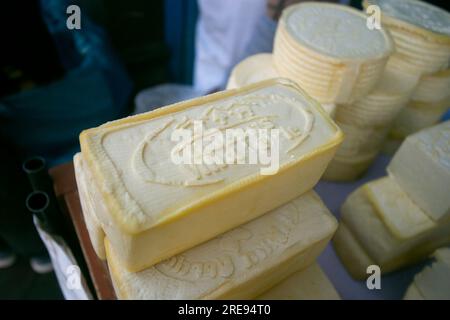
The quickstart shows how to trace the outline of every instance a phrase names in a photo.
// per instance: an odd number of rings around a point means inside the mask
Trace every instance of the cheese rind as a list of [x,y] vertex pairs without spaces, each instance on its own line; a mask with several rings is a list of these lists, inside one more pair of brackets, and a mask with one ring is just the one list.
[[[411,238],[405,239],[400,239],[393,234],[385,224],[368,198],[363,186],[353,192],[346,200],[341,209],[341,224],[345,224],[351,236],[340,240],[338,254],[346,256],[350,255],[350,258],[343,259],[346,268],[359,277],[365,274],[368,265],[364,265],[364,263],[376,264],[380,266],[382,273],[387,273],[421,260],[430,255],[433,251],[442,246],[450,244],[450,220],[438,223],[436,227],[423,232]],[[346,253],[346,250],[351,250],[355,246],[359,248],[353,253]],[[360,259],[361,255],[359,252],[364,252],[368,259]]]
[[438,123],[447,110],[450,103],[450,98],[445,98],[444,100],[437,102],[423,102],[413,101],[409,102],[405,108],[403,108],[395,120],[391,132],[391,136],[399,138],[404,138],[423,129],[430,127]]
[[[148,113],[116,121],[82,133],[81,138],[82,151],[88,168],[93,175],[100,191],[100,199],[106,203],[108,211],[100,215],[100,221],[104,224],[107,237],[129,271],[138,271],[205,241],[223,232],[248,221],[274,208],[295,198],[313,187],[320,177],[342,139],[342,133],[318,104],[310,98],[293,83],[287,80],[278,79],[266,81],[240,89],[232,90],[174,105]],[[280,132],[280,168],[275,175],[261,175],[257,165],[230,165],[215,174],[202,176],[200,180],[188,180],[184,168],[170,163],[170,132],[159,133],[176,125],[188,115],[194,120],[221,108],[230,108],[223,113],[231,118],[239,116],[238,108],[244,109],[242,116],[257,120],[269,120],[282,131],[287,128],[294,133],[287,136]],[[133,157],[142,145],[146,146],[143,157],[145,166],[138,170],[133,166]],[[149,154],[153,149],[153,143],[158,145],[158,153]],[[155,141],[147,137],[156,131],[158,133]]]
[[419,273],[415,276],[405,295],[404,299],[415,300],[450,300],[450,268],[449,261],[447,260],[450,255],[450,248],[440,248],[433,255],[435,260],[431,265],[427,266]]
[[367,267],[376,264],[368,255],[351,232],[344,222],[340,221],[339,226],[332,240],[333,246],[340,260],[351,276],[355,279],[361,280],[367,278]]
[[392,178],[388,177],[384,177],[374,181],[367,183],[364,187],[367,197],[374,207],[376,212],[393,235],[401,239],[407,239],[418,235],[423,232],[436,227],[436,223],[432,220],[406,195]]
[[180,254],[137,273],[130,272],[121,264],[116,252],[107,239],[105,243],[108,263],[118,299],[252,299],[266,291],[290,275],[311,265],[326,245],[337,227],[337,223],[315,192],[311,191],[287,204],[260,217]]
[[446,99],[449,104],[450,102],[450,69],[448,69],[429,75],[425,75],[421,78],[415,91],[412,97],[413,101],[437,103]]
[[315,263],[302,271],[298,271],[256,298],[260,300],[341,300],[333,285],[317,263]]
[[403,143],[391,161],[387,168],[388,174],[392,176],[402,189],[424,212],[434,220],[442,220],[448,218],[450,213],[450,201],[448,189],[450,185],[450,120],[441,124],[419,132],[408,137]]
[[94,250],[98,257],[102,260],[106,260],[106,255],[104,247],[104,242],[105,234],[101,225],[96,215],[96,211],[105,210],[103,209],[98,209],[102,204],[101,202],[92,200],[96,194],[91,193],[87,185],[94,183],[85,170],[81,153],[77,153],[74,157],[74,168],[78,191],[84,219],[91,243]]
[[366,5],[369,4],[378,5],[384,14],[394,17],[410,25],[411,28],[415,26],[422,29],[427,30],[431,33],[441,34],[450,37],[450,14],[444,10],[436,6],[434,6],[423,1],[409,0],[366,0]]
[[374,155],[380,150],[385,139],[388,133],[389,128],[382,126],[360,126],[352,124],[348,124],[336,119],[336,122],[340,127],[343,132],[345,137],[343,142],[336,153],[336,158],[347,159],[353,161],[356,157],[366,155]]
[[381,19],[382,25],[387,27],[394,40],[396,49],[396,55],[402,59],[408,67],[414,69],[419,75],[430,74],[448,68],[450,55],[450,35],[442,30],[438,31],[443,26],[448,29],[448,22],[450,15],[443,10],[420,1],[412,0],[363,0],[363,6],[366,10],[369,5],[376,5],[381,7]]

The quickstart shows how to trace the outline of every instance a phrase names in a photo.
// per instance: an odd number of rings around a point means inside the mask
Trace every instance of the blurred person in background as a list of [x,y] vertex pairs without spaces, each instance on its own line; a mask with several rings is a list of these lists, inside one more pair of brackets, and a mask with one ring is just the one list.
[[[296,3],[305,2],[301,0],[248,0],[244,1],[236,0],[225,1],[219,0],[198,0],[199,16],[197,24],[195,45],[196,53],[194,64],[194,88],[204,93],[208,93],[224,89],[231,69],[242,60],[251,55],[266,52],[271,52],[278,19],[284,8]],[[349,1],[328,1],[348,4]]]

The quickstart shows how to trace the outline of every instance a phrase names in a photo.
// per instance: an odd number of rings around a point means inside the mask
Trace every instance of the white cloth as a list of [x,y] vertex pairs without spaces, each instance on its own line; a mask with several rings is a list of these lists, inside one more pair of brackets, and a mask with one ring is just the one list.
[[265,16],[266,4],[266,0],[198,0],[199,10],[199,19],[197,24],[196,37],[196,54],[194,68],[194,83],[195,89],[205,93],[217,88],[222,88],[225,86],[230,69],[242,58],[256,26],[259,20]]
[[41,238],[47,249],[51,259],[55,274],[62,292],[66,300],[92,300],[93,298],[91,293],[72,253],[70,248],[66,245],[64,240],[58,236],[52,235],[43,230],[38,219],[34,216],[34,223]]

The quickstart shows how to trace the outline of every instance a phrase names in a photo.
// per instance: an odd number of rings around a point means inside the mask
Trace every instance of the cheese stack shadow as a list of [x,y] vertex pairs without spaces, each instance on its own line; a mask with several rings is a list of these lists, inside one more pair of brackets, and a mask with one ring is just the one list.
[[[305,277],[298,274],[313,264],[336,230],[337,222],[312,189],[320,178],[343,138],[340,130],[318,104],[294,83],[283,79],[276,79],[183,102],[131,117],[119,120],[85,131],[80,135],[81,151],[74,159],[76,175],[83,212],[93,246],[99,257],[107,260],[117,297],[123,299],[246,299],[257,298],[262,294],[275,298],[279,292],[292,292],[292,288],[282,281],[291,276],[293,282],[301,284]],[[219,134],[225,134],[227,129],[252,129],[279,129],[279,166],[271,171],[267,164],[203,162],[184,162],[177,158],[201,139]],[[331,284],[317,271],[310,271],[328,298],[335,298]],[[173,140],[173,133],[182,128],[193,134],[184,141]],[[277,285],[273,292],[266,292]],[[200,122],[204,128],[198,128]]]
[[450,14],[444,10],[421,1],[413,0],[363,0],[363,7],[366,8],[370,5],[375,5],[380,8],[382,25],[388,29],[395,43],[395,53],[390,57],[388,65],[407,76],[412,76],[420,79],[415,93],[408,104],[399,115],[394,124],[388,140],[384,149],[386,153],[392,154],[399,146],[404,138],[410,134],[437,123],[440,119],[449,105],[449,93],[450,89],[449,78],[450,46]]
[[362,279],[367,276],[366,270],[369,265],[378,265],[383,273],[387,273],[422,260],[438,248],[450,244],[450,200],[448,196],[448,187],[450,183],[450,121],[421,131],[408,137],[397,152],[388,166],[388,176],[368,183],[354,191],[346,200],[341,209],[341,221],[333,242],[338,255],[353,278]]
[[450,300],[450,281],[449,277],[450,271],[450,248],[439,248],[433,255],[433,261],[430,265],[425,267],[421,272],[417,274],[405,293],[404,300]]

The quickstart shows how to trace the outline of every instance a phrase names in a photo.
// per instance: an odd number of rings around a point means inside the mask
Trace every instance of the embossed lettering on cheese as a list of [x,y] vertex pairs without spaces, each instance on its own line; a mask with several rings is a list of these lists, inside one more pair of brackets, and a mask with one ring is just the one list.
[[119,298],[144,299],[195,299],[207,297],[215,297],[224,287],[229,286],[229,290],[236,285],[250,281],[260,273],[275,267],[283,261],[309,249],[321,240],[331,236],[337,226],[335,219],[331,216],[315,192],[311,191],[281,207],[211,240],[144,270],[136,273],[127,271],[119,262],[112,247],[107,243],[108,262],[112,271],[113,278],[120,294],[125,295]]
[[[106,177],[100,186],[103,193],[118,194],[127,201],[127,213],[140,223],[148,227],[177,209],[223,189],[259,176],[261,168],[271,169],[272,143],[265,143],[270,146],[265,156],[269,155],[268,165],[252,164],[248,161],[238,164],[239,156],[249,157],[248,135],[244,135],[246,143],[240,143],[235,139],[223,144],[225,154],[243,145],[245,152],[234,158],[235,163],[207,163],[203,161],[196,161],[194,152],[199,143],[219,135],[226,138],[226,129],[242,130],[246,134],[251,129],[258,131],[263,129],[280,131],[276,157],[281,171],[284,166],[299,162],[303,156],[315,154],[318,149],[340,142],[340,132],[321,108],[295,88],[277,83],[273,85],[248,91],[236,96],[232,96],[194,106],[161,116],[115,126],[105,126],[94,129],[86,135],[84,143],[90,144],[90,155],[94,158],[96,168]],[[188,149],[194,154],[194,160],[190,163],[174,164],[173,153],[181,154]],[[187,129],[192,133],[188,138],[174,141],[172,134],[177,129]],[[202,154],[211,154],[211,145],[207,143],[201,148]],[[203,133],[199,134],[195,132],[195,125],[198,120],[202,123]]]

